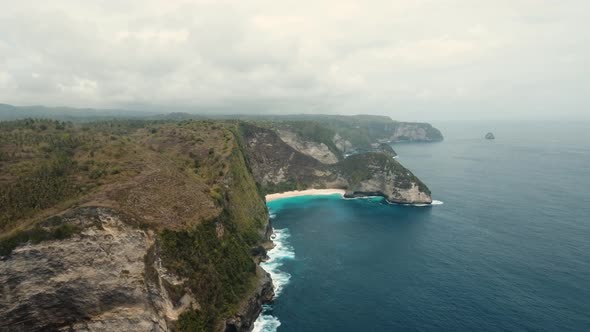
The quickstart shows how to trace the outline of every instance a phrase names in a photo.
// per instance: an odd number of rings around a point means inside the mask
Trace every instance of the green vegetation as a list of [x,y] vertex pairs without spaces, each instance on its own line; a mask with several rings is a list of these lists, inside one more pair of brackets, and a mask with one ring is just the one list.
[[407,189],[411,188],[412,184],[416,184],[418,186],[419,190],[431,196],[431,191],[423,182],[405,167],[395,160],[389,159],[385,167],[388,171],[398,175],[396,178],[396,185],[398,188]]
[[[292,118],[301,121],[313,121],[318,123],[332,132],[337,133],[343,138],[351,142],[355,149],[367,150],[371,150],[371,143],[376,142],[377,139],[391,136],[391,133],[395,126],[395,123],[389,117],[383,116],[362,115],[352,116],[326,115],[299,115]],[[334,136],[332,134],[331,140]]]
[[288,180],[276,184],[274,183],[269,183],[263,187],[264,195],[268,194],[285,192],[290,191],[306,189],[307,187],[294,179],[288,179]]
[[[179,328],[184,331],[192,331],[213,330],[220,319],[234,313],[237,305],[243,298],[246,293],[252,289],[256,272],[256,266],[250,255],[250,246],[246,239],[242,237],[231,217],[225,214],[213,220],[203,223],[192,230],[182,231],[173,231],[165,230],[161,235],[162,258],[165,265],[169,270],[183,277],[189,278],[186,284],[196,296],[201,306],[201,311],[189,311],[183,314],[179,321]],[[224,229],[223,237],[219,237],[217,233],[217,225],[221,225]]]
[[421,191],[431,195],[429,188],[423,182],[407,169],[389,155],[382,153],[366,153],[364,154],[354,155],[347,158],[338,164],[342,173],[348,180],[350,185],[354,187],[363,181],[371,179],[374,175],[375,169],[382,170],[390,174],[395,174],[396,187],[403,189],[408,189],[412,187],[412,184],[416,184]]
[[339,164],[344,176],[348,179],[351,186],[354,186],[363,181],[372,179],[374,170],[367,165],[375,165],[380,169],[384,169],[385,167],[391,159],[384,154],[378,153],[369,153],[371,154],[354,155],[347,158]]
[[193,229],[180,231],[164,231],[161,235],[161,245],[163,261],[166,267],[179,275],[188,279],[188,286],[197,297],[201,307],[200,311],[191,310],[182,314],[178,322],[178,328],[183,331],[195,331],[214,330],[220,319],[228,317],[236,312],[238,304],[254,286],[256,275],[256,266],[250,255],[253,247],[260,243],[266,225],[267,213],[261,193],[251,176],[239,145],[237,143],[229,157],[228,185],[218,193],[221,198],[216,201],[223,206],[222,214],[212,220],[204,222]]
[[377,151],[381,152],[391,157],[393,157],[397,156],[397,154],[391,146],[390,144],[384,143],[380,143],[377,149]]
[[76,226],[68,224],[62,224],[55,227],[42,227],[38,225],[30,229],[14,232],[0,241],[0,256],[8,255],[18,246],[24,243],[30,243],[34,244],[50,240],[59,240],[69,238],[74,234],[79,232],[80,228]]
[[46,162],[35,168],[30,174],[21,176],[12,184],[0,188],[0,229],[6,229],[11,223],[36,211],[50,207],[65,199],[75,196],[79,191],[78,187],[69,179],[76,166],[68,155],[60,155],[55,158]]
[[22,219],[31,217],[42,211],[78,197],[89,192],[104,180],[113,179],[124,167],[124,155],[130,143],[120,138],[141,127],[137,122],[101,122],[81,126],[66,122],[38,119],[27,119],[11,122],[0,122],[0,171],[0,231],[7,231]]

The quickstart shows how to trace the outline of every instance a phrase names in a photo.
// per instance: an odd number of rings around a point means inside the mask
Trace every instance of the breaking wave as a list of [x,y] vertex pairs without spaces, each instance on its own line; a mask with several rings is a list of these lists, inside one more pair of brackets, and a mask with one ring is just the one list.
[[269,306],[265,305],[263,307],[263,311],[254,323],[253,332],[273,332],[277,331],[277,329],[281,324],[279,320],[275,317],[266,313],[271,311],[273,309]]
[[[280,270],[285,260],[292,259],[295,257],[294,249],[288,242],[288,238],[290,237],[289,230],[285,229],[275,229],[273,238],[274,246],[268,253],[269,259],[265,262],[260,264],[271,276],[273,283],[275,295],[274,300],[279,297],[284,287],[289,283],[291,276],[289,273]],[[254,323],[253,331],[260,332],[275,332],[281,323],[276,317],[272,315],[272,305],[264,305],[262,312]]]
[[431,204],[419,204],[403,203],[387,202],[388,204],[405,206],[424,207],[426,207],[438,205],[443,205],[444,203],[443,201],[437,200],[433,200]]

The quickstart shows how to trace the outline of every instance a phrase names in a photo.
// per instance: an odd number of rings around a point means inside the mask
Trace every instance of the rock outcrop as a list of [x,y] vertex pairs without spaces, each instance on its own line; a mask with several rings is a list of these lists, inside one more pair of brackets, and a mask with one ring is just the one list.
[[154,236],[149,232],[130,226],[133,222],[130,218],[107,208],[79,208],[57,219],[53,218],[43,223],[41,227],[53,227],[57,223],[77,227],[81,231],[67,239],[49,241],[17,247],[13,252],[0,260],[0,280],[3,290],[0,300],[0,330],[37,331],[41,330],[144,331],[168,331],[168,320],[176,319],[183,307],[199,306],[191,296],[187,296],[179,305],[172,302],[167,291],[158,280],[170,278],[162,268],[154,269],[157,273],[154,279],[145,278],[147,267],[144,257],[154,244]]
[[427,123],[418,123],[400,122],[396,122],[396,124],[391,132],[391,134],[388,139],[391,142],[403,142],[407,141],[412,142],[433,142],[442,141],[443,137],[440,131],[431,125]]
[[431,193],[426,185],[398,162],[387,155],[382,153],[369,153],[361,155],[355,155],[348,158],[340,164],[341,170],[341,176],[347,180],[346,197],[373,196],[383,196],[390,202],[394,203],[409,204],[428,204],[432,203]]
[[[49,229],[65,225],[74,227],[79,230],[69,238],[19,246],[9,254],[0,258],[0,282],[2,289],[0,300],[0,331],[167,331],[171,330],[181,314],[190,309],[199,310],[200,306],[195,297],[184,284],[187,280],[179,277],[164,268],[158,251],[157,238],[153,233],[137,227],[137,221],[110,208],[85,207],[73,210],[60,217],[52,217],[39,226]],[[225,321],[224,331],[250,331],[264,304],[272,300],[274,294],[271,276],[257,265],[258,286],[242,303],[236,315]]]

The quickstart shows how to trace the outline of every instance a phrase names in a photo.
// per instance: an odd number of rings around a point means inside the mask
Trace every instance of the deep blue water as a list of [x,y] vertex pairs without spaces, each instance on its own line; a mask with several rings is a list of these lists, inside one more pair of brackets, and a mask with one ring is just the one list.
[[[274,331],[279,323],[278,331],[428,331],[437,330],[460,331],[532,331],[590,331],[590,135],[586,132],[590,124],[544,123],[521,124],[515,123],[461,123],[457,124],[437,124],[445,136],[445,142],[430,144],[400,144],[393,146],[399,155],[399,161],[411,170],[431,188],[434,198],[445,204],[426,208],[386,204],[378,199],[345,200],[336,196],[290,198],[269,203],[278,237],[279,246],[267,268],[271,269],[280,289],[278,297],[259,322],[257,329]],[[486,141],[481,137],[490,130],[496,134],[496,141]]]

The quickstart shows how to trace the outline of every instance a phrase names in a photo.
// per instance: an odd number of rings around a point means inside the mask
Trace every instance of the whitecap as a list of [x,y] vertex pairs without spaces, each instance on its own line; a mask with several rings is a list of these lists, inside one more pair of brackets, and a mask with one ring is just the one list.
[[[289,273],[280,270],[285,260],[294,259],[295,255],[293,247],[287,241],[290,236],[289,229],[274,229],[273,238],[274,247],[267,252],[269,259],[261,264],[261,267],[269,273],[273,281],[275,295],[274,300],[279,297],[284,287],[289,283],[291,276]],[[272,311],[272,305],[265,305],[262,312],[254,323],[254,327],[253,331],[268,332],[274,332],[281,324],[278,318],[268,313]]]
[[275,229],[274,232],[274,240],[273,238],[274,247],[268,251],[267,256],[268,254],[269,259],[260,265],[271,275],[273,282],[275,294],[275,298],[279,296],[283,288],[289,281],[292,276],[288,273],[280,270],[285,259],[293,259],[295,256],[294,250],[286,240],[290,237],[289,230],[285,228],[286,229]]
[[401,203],[389,202],[387,201],[388,204],[405,206],[422,207],[427,207],[431,206],[440,205],[444,204],[444,202],[437,200],[433,200],[431,204],[417,204]]
[[262,313],[254,323],[253,330],[251,331],[256,332],[272,332],[277,331],[277,329],[281,324],[278,318],[275,317],[271,315],[267,315],[263,313]]
[[383,196],[373,195],[369,195],[371,196],[367,196],[349,197],[343,197],[344,200],[369,200],[377,198],[383,198]]

